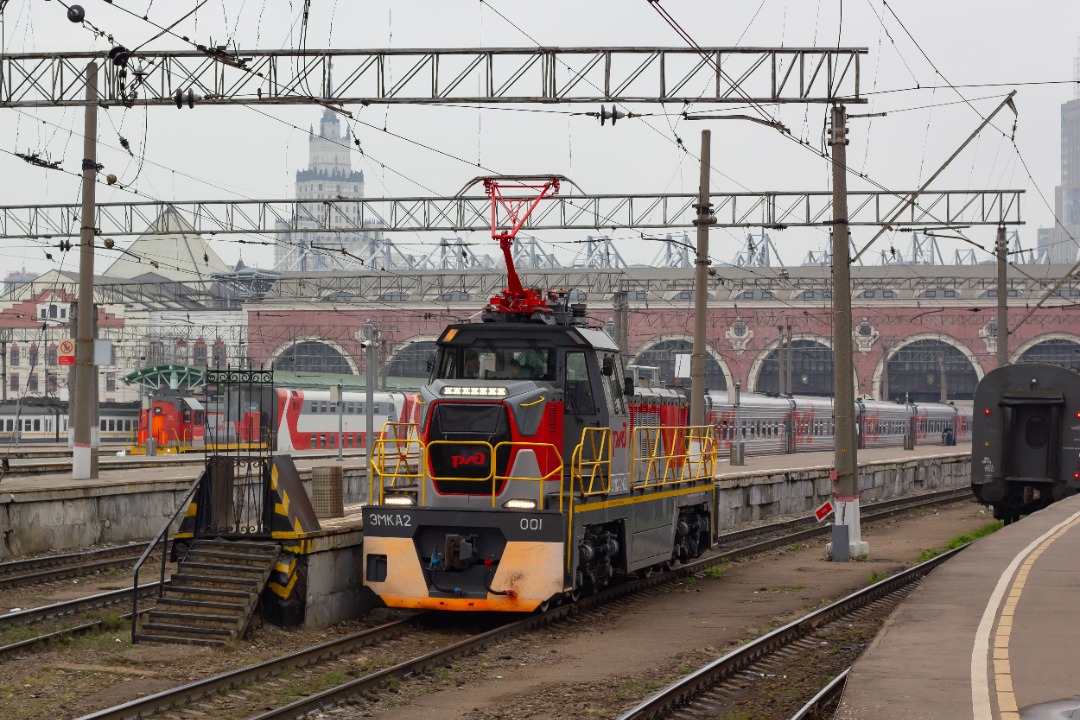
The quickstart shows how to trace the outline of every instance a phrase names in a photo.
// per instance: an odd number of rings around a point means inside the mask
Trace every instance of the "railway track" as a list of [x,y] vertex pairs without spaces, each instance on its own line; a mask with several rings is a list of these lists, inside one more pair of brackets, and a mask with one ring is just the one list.
[[77,552],[42,556],[0,563],[0,591],[98,573],[109,569],[122,567],[126,569],[130,568],[139,557],[145,547],[145,543],[131,543],[125,545]]
[[[0,662],[41,650],[52,643],[95,632],[114,629],[119,622],[130,619],[130,612],[109,612],[115,609],[130,608],[132,589],[125,588],[29,609],[10,612],[0,617],[0,636],[11,634],[18,635],[21,628],[38,628],[45,626],[44,631],[0,646]],[[155,582],[141,585],[139,599],[155,598],[160,584]],[[148,612],[153,606],[139,612]]]
[[761,696],[789,686],[789,678],[784,670],[797,664],[810,667],[821,676],[821,683],[803,698],[813,696],[790,717],[803,718],[816,709],[824,707],[837,696],[846,671],[878,631],[895,607],[930,571],[962,550],[962,546],[879,582],[773,631],[682,678],[620,716],[618,720],[651,720],[661,718],[680,720],[698,720],[740,710],[740,701],[750,695]]
[[[805,521],[780,524],[786,531],[767,526],[740,531],[720,538],[731,547],[668,572],[631,580],[582,599],[457,639],[441,634],[416,634],[426,614],[351,635],[340,639],[232,671],[87,715],[82,720],[113,720],[148,717],[189,717],[192,712],[205,717],[249,717],[254,701],[263,711],[258,720],[303,717],[311,712],[344,703],[375,699],[398,681],[508,639],[631,597],[639,597],[687,576],[702,573],[710,567],[766,551],[826,532],[826,527],[803,528]],[[966,487],[963,492],[946,491],[873,506],[863,517],[865,523],[911,509],[970,498]],[[356,651],[378,644],[379,668],[357,660]],[[431,648],[416,655],[416,647]],[[334,683],[344,673],[349,679]]]

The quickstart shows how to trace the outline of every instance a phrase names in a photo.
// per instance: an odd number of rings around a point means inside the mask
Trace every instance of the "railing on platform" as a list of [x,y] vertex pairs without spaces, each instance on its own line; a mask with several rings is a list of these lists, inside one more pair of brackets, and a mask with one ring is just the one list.
[[[138,620],[138,610],[139,574],[142,567],[158,543],[162,545],[162,553],[160,567],[160,575],[158,589],[158,599],[163,596],[165,585],[165,570],[167,565],[169,542],[169,529],[182,513],[186,513],[193,499],[207,475],[205,468],[203,474],[196,480],[191,485],[176,509],[155,537],[151,540],[146,549],[132,568],[133,581],[131,623],[131,635],[133,644],[137,642],[136,635]],[[178,558],[181,562],[184,558]]]

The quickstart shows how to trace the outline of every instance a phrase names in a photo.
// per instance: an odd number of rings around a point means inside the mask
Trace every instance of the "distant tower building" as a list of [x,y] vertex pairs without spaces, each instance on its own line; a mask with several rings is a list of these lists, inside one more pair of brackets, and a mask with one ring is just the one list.
[[[367,252],[367,245],[378,232],[348,232],[322,233],[316,232],[328,207],[320,202],[303,203],[301,210],[291,223],[292,231],[283,235],[275,250],[275,271],[328,271],[352,266]],[[301,200],[364,198],[364,176],[362,171],[352,169],[350,151],[352,141],[347,131],[342,133],[339,116],[328,108],[323,114],[318,135],[311,128],[309,138],[309,167],[296,173],[296,197]],[[360,226],[359,206],[339,203],[330,221],[332,227],[351,228]]]
[[[1073,264],[1077,262],[1080,236],[1080,85],[1074,92],[1074,99],[1061,106],[1061,184],[1055,189],[1055,215],[1058,220],[1049,237],[1051,263]],[[1074,79],[1080,82],[1080,49],[1074,67]]]

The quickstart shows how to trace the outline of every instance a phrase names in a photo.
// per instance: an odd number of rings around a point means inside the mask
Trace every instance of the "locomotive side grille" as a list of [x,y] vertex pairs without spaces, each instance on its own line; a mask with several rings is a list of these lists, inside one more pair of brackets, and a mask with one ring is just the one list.
[[[479,479],[488,476],[491,468],[490,450],[485,446],[470,444],[469,441],[487,442],[493,447],[499,443],[512,440],[507,409],[503,404],[452,402],[440,402],[433,405],[427,441],[447,441],[447,443],[430,446],[428,457],[432,474],[436,477],[463,478],[459,480],[437,480],[435,484],[438,491],[445,494],[490,495],[493,489],[489,483],[467,480],[471,478]],[[503,449],[495,459],[495,475],[505,475],[509,458],[509,449]],[[496,495],[502,491],[501,485],[494,490]]]

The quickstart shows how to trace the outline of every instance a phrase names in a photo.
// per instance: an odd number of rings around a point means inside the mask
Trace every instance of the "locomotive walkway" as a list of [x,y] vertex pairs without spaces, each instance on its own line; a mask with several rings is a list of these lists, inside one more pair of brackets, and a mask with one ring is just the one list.
[[1072,496],[982,539],[933,572],[896,611],[850,673],[840,707],[834,717],[838,720],[1043,720],[1080,717],[1080,692],[1076,680],[1076,668],[1080,666],[1080,644],[1076,640],[1077,618],[1080,614],[1080,595],[1076,590],[1075,559],[1080,552],[1080,497]]

